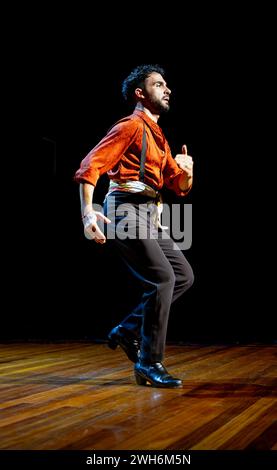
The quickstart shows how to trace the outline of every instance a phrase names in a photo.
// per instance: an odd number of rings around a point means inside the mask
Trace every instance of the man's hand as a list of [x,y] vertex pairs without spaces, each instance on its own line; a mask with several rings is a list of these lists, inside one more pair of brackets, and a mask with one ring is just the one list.
[[193,161],[192,157],[187,154],[187,147],[188,146],[184,145],[182,147],[182,154],[178,154],[176,155],[175,160],[179,167],[187,174],[188,178],[192,178],[193,174]]
[[97,243],[101,243],[102,244],[106,242],[106,238],[98,226],[97,223],[98,219],[108,223],[112,222],[100,212],[96,211],[89,211],[83,218],[84,230],[84,234],[86,238],[90,240],[94,239]]

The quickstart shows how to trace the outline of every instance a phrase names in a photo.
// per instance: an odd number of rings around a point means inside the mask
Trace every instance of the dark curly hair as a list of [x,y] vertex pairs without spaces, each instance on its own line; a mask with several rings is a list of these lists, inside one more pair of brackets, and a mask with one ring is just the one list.
[[122,83],[122,93],[125,100],[129,102],[134,101],[134,92],[137,87],[143,87],[144,82],[146,78],[150,76],[150,74],[154,72],[158,73],[163,76],[166,74],[164,70],[160,65],[154,64],[156,65],[142,65],[138,66],[134,69],[132,71]]

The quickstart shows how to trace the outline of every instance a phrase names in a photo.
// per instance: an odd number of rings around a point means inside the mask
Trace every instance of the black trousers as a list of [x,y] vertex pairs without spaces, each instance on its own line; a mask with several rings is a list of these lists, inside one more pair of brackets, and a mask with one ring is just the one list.
[[[182,252],[176,245],[172,239],[154,224],[156,204],[154,200],[136,193],[129,193],[115,192],[106,198],[104,206],[104,213],[113,221],[108,225],[107,242],[114,245],[131,272],[135,281],[139,282],[143,288],[143,294],[140,302],[128,316],[122,320],[121,325],[141,338],[141,359],[148,362],[161,362],[164,356],[168,321],[171,304],[187,290],[193,284],[193,272],[191,267]],[[125,228],[129,232],[126,237]]]

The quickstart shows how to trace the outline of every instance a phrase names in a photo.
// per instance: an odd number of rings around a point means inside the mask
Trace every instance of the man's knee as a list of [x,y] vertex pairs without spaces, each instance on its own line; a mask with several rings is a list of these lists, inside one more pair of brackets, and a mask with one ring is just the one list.
[[194,281],[194,274],[191,268],[190,270],[183,273],[182,283],[181,281],[183,288],[184,293],[186,291],[193,285]]
[[188,276],[186,282],[187,289],[191,287],[193,285],[194,281],[194,274],[192,270],[191,271]]
[[157,280],[157,284],[161,287],[162,287],[173,290],[175,283],[175,275],[173,270],[171,269],[167,270],[160,270],[158,274]]

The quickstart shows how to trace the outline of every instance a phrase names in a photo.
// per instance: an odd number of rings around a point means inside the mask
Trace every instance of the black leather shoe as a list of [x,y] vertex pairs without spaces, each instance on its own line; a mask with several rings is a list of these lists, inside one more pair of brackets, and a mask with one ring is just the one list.
[[142,362],[137,362],[134,367],[136,381],[138,385],[146,385],[148,381],[152,386],[162,388],[176,388],[182,386],[182,380],[178,379],[171,376],[163,365],[162,363],[158,362],[150,364],[146,364]]
[[131,361],[135,363],[139,361],[139,342],[135,335],[130,332],[124,328],[120,325],[119,325],[112,329],[108,336],[108,345],[111,349],[115,350],[119,346],[121,347]]

